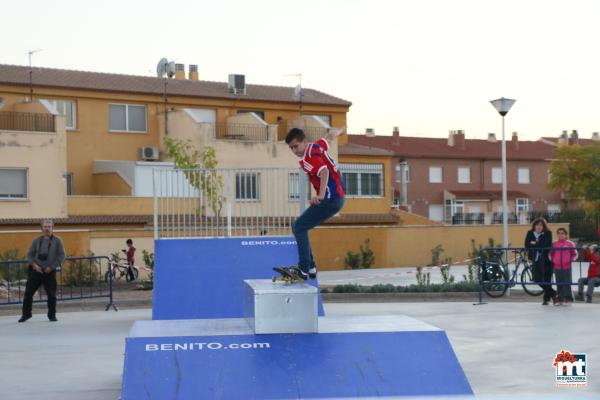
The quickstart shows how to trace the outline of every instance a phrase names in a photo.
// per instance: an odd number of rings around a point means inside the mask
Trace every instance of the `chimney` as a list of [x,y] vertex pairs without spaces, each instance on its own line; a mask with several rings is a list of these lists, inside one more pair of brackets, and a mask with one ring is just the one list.
[[513,132],[512,135],[512,144],[514,149],[517,150],[519,149],[519,145],[518,134],[517,132]]
[[375,137],[375,132],[373,128],[366,128],[365,131],[365,135],[368,137]]
[[600,141],[600,133],[598,132],[593,132],[591,138],[591,140],[596,141]]
[[497,142],[496,135],[495,133],[488,133],[488,139],[487,137],[488,142],[495,143]]
[[237,74],[229,74],[228,79],[228,88],[230,93],[237,94],[245,95],[246,93],[245,75]]
[[399,135],[400,135],[399,129],[398,127],[394,127],[393,130],[393,145],[394,145],[398,146],[400,143]]
[[457,130],[455,134],[455,146],[460,149],[464,150],[466,147],[465,134],[464,130]]
[[561,135],[560,135],[558,140],[558,144],[568,144],[568,132],[565,130],[563,130]]
[[198,79],[198,66],[193,64],[190,64],[189,66],[188,79],[191,80],[197,81]]
[[453,147],[455,147],[459,149],[465,149],[465,137],[464,130],[451,130],[449,134],[448,141],[448,146]]
[[570,137],[569,142],[569,144],[578,144],[579,141],[578,134],[577,130],[573,130]]
[[185,78],[185,68],[184,64],[175,64],[176,71],[175,76],[176,79],[179,80],[184,80]]
[[454,147],[455,143],[455,131],[450,129],[448,137],[447,145],[451,147]]

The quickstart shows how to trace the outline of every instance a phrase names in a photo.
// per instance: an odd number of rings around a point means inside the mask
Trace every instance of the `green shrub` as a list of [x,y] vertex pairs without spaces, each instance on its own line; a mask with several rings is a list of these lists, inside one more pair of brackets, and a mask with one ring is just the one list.
[[345,261],[345,269],[357,269],[361,268],[365,269],[370,268],[374,264],[375,260],[374,252],[369,247],[370,240],[368,238],[364,243],[360,245],[360,253],[356,253],[352,251],[347,251]]
[[[457,282],[459,283],[438,284],[420,285],[416,284],[412,284],[408,286],[395,286],[391,284],[379,284],[371,286],[352,284],[338,285],[333,288],[333,293],[413,293],[446,292],[475,292],[479,291],[477,282]],[[330,293],[329,290],[325,292],[326,288],[321,293]]]
[[367,239],[364,244],[360,246],[361,256],[361,267],[366,269],[371,267],[374,263],[375,261],[375,257],[373,251],[370,249],[369,244],[370,240],[368,239]]
[[[27,279],[28,265],[27,260],[22,263],[0,263],[0,280],[6,280],[11,282],[22,279]],[[0,261],[15,260],[22,260],[26,258],[20,254],[18,249],[12,249],[4,252],[5,253],[0,253]]]
[[94,286],[100,281],[100,259],[82,259],[80,260],[68,260],[63,263],[60,276],[60,284],[64,286],[70,286],[74,287],[87,286],[89,287]]
[[142,251],[144,263],[146,267],[150,269],[148,276],[148,278],[141,281],[141,290],[153,290],[153,282],[154,260],[154,253],[151,253],[144,249]]
[[353,251],[348,251],[346,255],[345,262],[345,269],[359,269],[360,267],[360,258],[361,260],[360,254],[352,252]]

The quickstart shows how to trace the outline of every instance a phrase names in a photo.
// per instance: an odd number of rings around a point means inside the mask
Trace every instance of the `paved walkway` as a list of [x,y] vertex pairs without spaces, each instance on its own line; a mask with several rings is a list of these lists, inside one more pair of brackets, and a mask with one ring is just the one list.
[[[366,315],[389,314],[408,315],[446,330],[471,384],[480,399],[558,398],[571,399],[577,398],[600,399],[600,368],[593,367],[600,364],[600,333],[599,304],[578,304],[568,307],[543,307],[534,303],[498,303],[479,306],[455,302],[445,303],[326,304],[326,313],[332,315]],[[0,316],[0,382],[2,389],[0,398],[14,400],[61,399],[114,400],[119,398],[125,338],[134,321],[151,318],[151,311],[146,309],[118,311],[67,312],[59,313],[59,323],[49,323],[43,314],[36,314],[33,319],[23,324],[17,324],[15,316]],[[590,366],[587,388],[558,388],[554,387],[552,361],[554,354],[562,349],[587,353]]]

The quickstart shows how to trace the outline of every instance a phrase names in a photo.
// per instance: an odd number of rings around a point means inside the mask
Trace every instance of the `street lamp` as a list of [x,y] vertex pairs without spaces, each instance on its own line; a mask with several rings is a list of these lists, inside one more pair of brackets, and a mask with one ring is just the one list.
[[515,102],[516,100],[502,97],[502,98],[490,101],[490,102],[502,117],[502,200],[503,222],[503,247],[506,248],[509,246],[508,237],[507,192],[507,176],[506,153],[505,130],[505,123],[504,118]]

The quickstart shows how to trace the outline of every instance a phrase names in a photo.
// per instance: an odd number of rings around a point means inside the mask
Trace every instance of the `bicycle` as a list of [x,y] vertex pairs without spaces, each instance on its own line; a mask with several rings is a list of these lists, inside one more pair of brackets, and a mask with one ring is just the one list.
[[488,252],[491,257],[486,257],[481,260],[480,265],[480,279],[482,282],[482,289],[489,297],[500,297],[504,295],[509,287],[514,287],[517,283],[517,277],[521,268],[520,279],[520,283],[526,293],[532,296],[539,296],[543,294],[543,289],[533,289],[531,282],[533,282],[533,268],[527,260],[524,249],[514,249],[510,251],[515,255],[515,267],[511,274],[509,270],[509,264],[504,258],[504,254],[510,250],[495,249],[490,249]]
[[125,259],[119,258],[117,252],[111,256],[109,263],[108,269],[104,277],[106,283],[112,276],[113,281],[121,279],[124,275],[127,282],[138,279],[139,273],[139,268],[136,266],[131,266],[133,276],[133,280],[128,272],[130,267],[128,263]]

